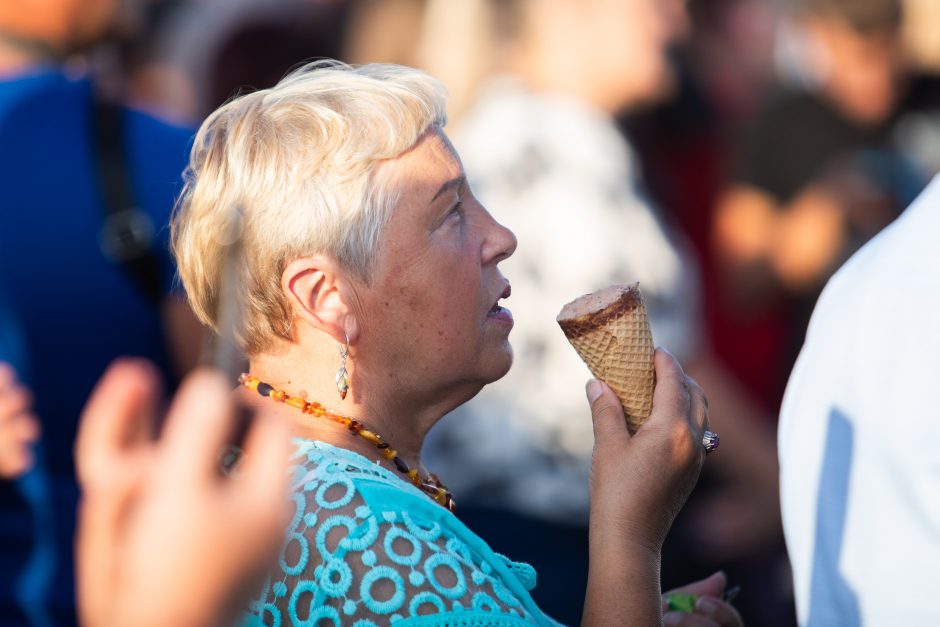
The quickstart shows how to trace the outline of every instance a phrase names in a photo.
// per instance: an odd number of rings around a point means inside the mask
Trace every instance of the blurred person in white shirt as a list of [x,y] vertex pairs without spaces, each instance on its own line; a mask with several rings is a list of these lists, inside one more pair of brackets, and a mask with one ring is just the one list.
[[939,624],[940,614],[935,598],[940,571],[940,499],[940,458],[935,381],[940,368],[940,334],[936,322],[940,299],[940,255],[936,246],[940,232],[940,181],[936,178],[902,216],[855,254],[829,281],[815,309],[805,343],[789,382],[780,418],[779,445],[784,530],[793,568],[798,620],[801,625],[879,626]]

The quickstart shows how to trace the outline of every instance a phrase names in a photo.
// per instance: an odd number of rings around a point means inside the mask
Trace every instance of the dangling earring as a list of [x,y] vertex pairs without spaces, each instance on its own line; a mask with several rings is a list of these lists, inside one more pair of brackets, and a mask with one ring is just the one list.
[[349,339],[346,333],[346,341],[345,348],[340,347],[340,355],[343,363],[336,373],[336,383],[341,399],[345,399],[350,387],[349,375],[346,369],[346,361],[349,354]]

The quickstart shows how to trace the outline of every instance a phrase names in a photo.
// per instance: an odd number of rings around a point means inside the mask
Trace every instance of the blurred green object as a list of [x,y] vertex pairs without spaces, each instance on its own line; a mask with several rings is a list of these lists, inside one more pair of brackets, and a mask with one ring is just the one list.
[[696,602],[698,599],[698,595],[690,594],[683,594],[676,593],[667,595],[667,611],[678,611],[686,613],[693,613]]

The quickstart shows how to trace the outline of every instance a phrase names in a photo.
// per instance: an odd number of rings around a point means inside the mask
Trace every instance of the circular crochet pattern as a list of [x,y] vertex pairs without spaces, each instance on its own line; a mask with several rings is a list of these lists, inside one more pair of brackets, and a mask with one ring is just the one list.
[[321,606],[310,612],[307,620],[302,624],[311,625],[315,625],[318,627],[326,627],[327,625],[324,619],[329,620],[334,627],[342,627],[342,622],[337,610],[329,606]]
[[[267,625],[270,623],[271,627],[281,627],[282,621],[281,613],[276,606],[270,603],[265,603],[261,608],[258,615],[257,624],[262,625]],[[266,620],[265,615],[270,616],[270,621]]]
[[406,512],[402,512],[402,518],[408,531],[416,537],[427,542],[432,542],[438,539],[441,533],[441,527],[439,523],[426,521],[419,518],[413,518]]
[[[328,480],[324,481],[317,490],[315,498],[317,505],[325,509],[336,509],[348,505],[356,494],[356,489],[351,479],[347,476],[343,474],[335,474],[330,476]],[[332,500],[327,500],[326,495],[327,491],[338,485],[342,485],[345,489],[341,496]]]
[[447,540],[445,547],[448,552],[459,556],[470,565],[474,564],[473,556],[467,545],[454,537]]
[[[461,567],[457,559],[450,555],[445,553],[438,553],[426,559],[424,567],[425,573],[428,580],[435,589],[449,599],[457,599],[463,596],[467,592],[466,580]],[[454,573],[455,581],[454,585],[450,587],[443,586],[436,575],[436,568],[448,568]]]
[[326,546],[326,540],[328,533],[338,526],[344,526],[348,531],[347,537],[360,525],[354,519],[348,516],[335,515],[329,517],[321,523],[316,533],[315,540],[317,549],[324,561],[328,561],[334,557],[332,552],[329,551]]
[[[360,588],[360,593],[362,600],[373,613],[380,614],[387,614],[400,608],[405,600],[405,584],[398,572],[388,566],[378,566],[371,570],[363,577]],[[391,581],[395,587],[395,592],[387,601],[379,601],[372,596],[372,586],[377,582],[384,579]]]
[[494,599],[484,592],[478,592],[473,595],[471,603],[473,609],[484,611],[499,611],[499,605]]
[[[289,600],[288,609],[292,624],[297,624],[307,622],[298,616],[297,612],[297,608],[300,603],[301,599],[305,594],[310,596],[309,603],[303,603],[302,606],[306,607],[313,602],[317,592],[317,586],[313,581],[305,580],[301,580],[296,584]],[[309,624],[316,624],[313,621]]]
[[435,607],[439,613],[446,612],[446,607],[444,602],[440,597],[429,591],[425,591],[415,595],[412,599],[409,605],[409,612],[411,616],[419,616],[418,609],[425,604],[429,604]]
[[436,503],[403,499],[407,511],[394,510],[392,488],[414,495],[398,476],[375,473],[372,461],[318,442],[305,448],[305,465],[293,468],[293,521],[286,531],[279,556],[279,564],[260,596],[251,602],[246,625],[285,627],[296,625],[351,625],[355,627],[376,627],[403,621],[434,622],[434,614],[450,624],[502,625],[530,617],[527,595],[515,585],[536,579],[530,568],[494,554]]
[[318,582],[319,587],[327,596],[334,597],[341,597],[347,592],[352,582],[352,572],[350,567],[346,563],[339,559],[333,559],[325,564],[319,575]]
[[[415,537],[401,529],[396,527],[392,527],[387,531],[384,541],[384,546],[386,554],[391,560],[397,564],[405,566],[413,566],[417,565],[421,558],[422,552],[420,543]],[[399,554],[394,549],[395,540],[399,538],[411,544],[411,552],[408,554]]]
[[362,551],[370,547],[378,537],[380,529],[378,523],[374,518],[370,517],[364,521],[356,523],[358,526],[345,538],[341,540],[339,545],[342,549],[354,551]]
[[[291,532],[288,537],[287,541],[283,545],[279,560],[281,568],[285,574],[295,576],[300,575],[306,567],[309,559],[309,547],[307,539],[301,534],[295,532]],[[287,554],[290,547],[295,544],[299,547],[299,555],[295,564],[291,565],[287,563]]]

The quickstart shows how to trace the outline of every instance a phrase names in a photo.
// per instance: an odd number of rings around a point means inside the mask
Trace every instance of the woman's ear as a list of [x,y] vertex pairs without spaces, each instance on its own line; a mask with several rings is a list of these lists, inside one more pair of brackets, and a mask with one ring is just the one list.
[[355,313],[349,305],[344,284],[345,275],[334,261],[320,256],[297,258],[285,267],[281,277],[281,288],[291,307],[295,321],[324,332],[340,343],[344,343],[347,335],[352,342],[358,334],[359,328]]

